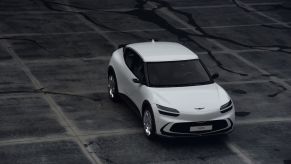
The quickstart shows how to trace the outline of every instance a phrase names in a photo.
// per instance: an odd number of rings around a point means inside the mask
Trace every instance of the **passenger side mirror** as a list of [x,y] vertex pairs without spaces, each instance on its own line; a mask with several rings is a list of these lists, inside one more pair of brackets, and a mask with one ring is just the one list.
[[220,76],[219,75],[218,73],[214,73],[211,77],[213,78],[211,79],[216,79]]
[[120,44],[122,45],[118,45],[118,48],[123,48],[127,45],[125,44]]

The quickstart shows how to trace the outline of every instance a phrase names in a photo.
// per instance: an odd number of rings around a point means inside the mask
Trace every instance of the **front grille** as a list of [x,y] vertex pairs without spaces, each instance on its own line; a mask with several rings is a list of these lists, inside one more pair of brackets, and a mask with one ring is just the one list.
[[[228,124],[226,120],[212,120],[214,121],[197,122],[193,122],[177,123],[173,124],[171,128],[170,129],[171,132],[180,133],[192,133],[194,134],[205,133],[220,130],[225,128],[229,125]],[[197,126],[206,126],[208,125],[212,125],[212,130],[208,130],[200,131],[190,132],[190,127]]]

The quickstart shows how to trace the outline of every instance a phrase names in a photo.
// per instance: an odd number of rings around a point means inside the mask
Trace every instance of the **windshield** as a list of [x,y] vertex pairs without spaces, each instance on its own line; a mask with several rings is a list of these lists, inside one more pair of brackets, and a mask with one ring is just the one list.
[[186,86],[190,86],[197,85],[213,83],[208,73],[202,65],[198,59],[194,60],[175,61],[165,62],[147,62],[148,76],[150,86],[157,87],[165,87]]

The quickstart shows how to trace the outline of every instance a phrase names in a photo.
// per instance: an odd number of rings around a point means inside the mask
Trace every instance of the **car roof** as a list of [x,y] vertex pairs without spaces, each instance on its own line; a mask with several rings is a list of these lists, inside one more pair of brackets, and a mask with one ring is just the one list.
[[147,42],[130,44],[126,46],[131,48],[137,52],[145,62],[153,62],[172,61],[185,60],[198,59],[198,56],[193,52],[184,46],[178,43],[170,42],[159,42],[153,41],[151,42]]

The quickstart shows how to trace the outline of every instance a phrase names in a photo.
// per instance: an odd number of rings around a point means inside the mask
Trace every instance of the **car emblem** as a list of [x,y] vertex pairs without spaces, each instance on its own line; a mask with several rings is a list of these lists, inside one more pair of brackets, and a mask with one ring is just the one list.
[[203,107],[194,108],[197,110],[201,110],[205,108]]

